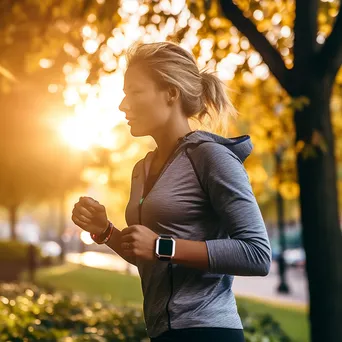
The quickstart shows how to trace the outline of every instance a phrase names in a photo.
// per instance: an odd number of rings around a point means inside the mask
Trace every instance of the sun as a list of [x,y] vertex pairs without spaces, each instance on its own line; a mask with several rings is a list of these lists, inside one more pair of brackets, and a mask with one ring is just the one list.
[[118,109],[121,102],[124,96],[123,90],[123,75],[119,73],[108,76],[99,80],[99,84],[96,85],[97,93],[90,91],[85,102],[75,104],[75,115],[66,118],[60,123],[59,130],[62,139],[72,147],[81,150],[88,150],[94,146],[98,146],[110,149],[115,147],[115,137],[113,132],[113,128],[122,122],[126,122],[125,118],[125,114]]
[[[148,6],[140,4],[139,0],[121,0],[119,13],[123,25],[114,29],[110,38],[104,43],[105,37],[99,33],[97,27],[93,24],[94,14],[82,29],[83,47],[87,54],[82,55],[70,42],[64,46],[65,52],[75,58],[76,64],[67,63],[63,68],[67,85],[63,93],[65,105],[75,108],[74,115],[65,119],[58,128],[61,138],[72,148],[85,151],[94,147],[115,148],[115,139],[113,128],[125,120],[124,113],[120,112],[118,108],[124,96],[123,90],[124,74],[126,67],[126,60],[125,53],[132,43],[137,41],[148,42],[165,41],[168,36],[178,30],[183,29],[191,15],[185,0],[170,1],[164,0],[160,3],[161,8],[179,16],[179,21],[170,18],[163,29],[158,30],[156,25],[149,25],[150,30],[140,26],[140,17],[148,10]],[[192,18],[190,28],[186,38],[182,40],[181,46],[191,51],[197,42],[195,38],[198,30],[201,26],[201,22]],[[100,72],[97,84],[93,85],[86,83],[92,67],[91,56],[97,52],[105,72]],[[54,92],[56,87],[50,85],[50,91]],[[42,66],[47,65],[48,61],[43,59]],[[155,20],[160,20],[155,16]]]

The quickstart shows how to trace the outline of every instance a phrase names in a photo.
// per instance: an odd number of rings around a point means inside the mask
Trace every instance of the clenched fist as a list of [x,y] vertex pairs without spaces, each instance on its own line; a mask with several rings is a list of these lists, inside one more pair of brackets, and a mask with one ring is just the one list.
[[121,231],[121,247],[125,256],[129,256],[138,258],[144,260],[155,260],[155,243],[158,235],[146,226],[138,225],[133,225],[126,228]]
[[98,235],[104,232],[108,226],[108,221],[105,207],[97,201],[90,197],[80,197],[79,201],[76,203],[72,212],[72,221],[78,226],[88,232]]

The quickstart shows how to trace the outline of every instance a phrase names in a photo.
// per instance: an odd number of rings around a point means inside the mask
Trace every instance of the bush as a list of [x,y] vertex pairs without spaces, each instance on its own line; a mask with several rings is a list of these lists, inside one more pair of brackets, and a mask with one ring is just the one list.
[[[113,341],[149,341],[146,333],[141,309],[129,308],[119,308],[102,299],[97,301],[87,299],[84,295],[59,291],[53,291],[39,288],[31,284],[0,284],[0,341],[26,341],[73,342],[96,341],[100,342]],[[246,342],[290,342],[289,338],[285,336],[278,323],[269,316],[251,316],[243,309],[239,309],[245,330]]]
[[244,328],[244,333],[246,342],[291,342],[291,340],[285,333],[281,328],[278,322],[273,319],[271,315],[259,314],[250,315],[246,309],[240,307],[239,312]]
[[89,301],[82,295],[69,293],[61,291],[57,292],[40,289],[32,284],[1,284],[0,289],[0,341],[27,341],[72,342],[95,341],[101,342],[110,341],[140,341],[147,337],[141,310],[130,308],[119,309],[107,302],[101,301]]
[[19,262],[23,262],[27,260],[28,250],[28,244],[23,242],[18,241],[6,240],[1,240],[0,243],[0,261],[9,261],[13,262],[17,261]]
[[[2,240],[0,243],[0,281],[17,281],[21,273],[25,270],[29,268],[35,268],[38,266],[41,253],[39,247],[35,246],[22,242],[18,241],[6,240]],[[33,246],[34,251],[29,248]]]

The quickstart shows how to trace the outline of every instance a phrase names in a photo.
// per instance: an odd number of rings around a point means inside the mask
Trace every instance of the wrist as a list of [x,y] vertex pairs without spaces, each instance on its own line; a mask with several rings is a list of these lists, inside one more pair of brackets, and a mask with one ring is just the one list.
[[99,236],[105,233],[109,227],[111,223],[107,218],[107,221],[105,225],[101,227],[100,232],[101,233],[97,233],[94,235]]
[[155,255],[159,260],[164,261],[172,261],[175,255],[176,245],[176,240],[169,235],[160,234],[156,239],[155,242]]
[[115,228],[113,224],[109,221],[108,220],[108,225],[102,233],[98,234],[91,233],[90,235],[94,242],[95,242],[98,244],[102,244],[107,243],[110,239],[112,235]]
[[180,239],[176,239],[176,244],[177,246],[173,260],[173,263],[177,264],[181,264],[186,266],[204,270],[208,270],[209,265],[208,252],[207,247],[205,241],[196,241]]

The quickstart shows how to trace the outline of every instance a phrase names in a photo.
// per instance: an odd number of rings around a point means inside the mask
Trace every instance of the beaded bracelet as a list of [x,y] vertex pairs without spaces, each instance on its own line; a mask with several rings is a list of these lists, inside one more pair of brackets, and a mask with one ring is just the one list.
[[90,235],[94,242],[95,242],[98,244],[103,244],[107,243],[110,239],[113,233],[114,229],[114,225],[109,221],[109,224],[106,230],[102,234],[98,235],[91,233]]

